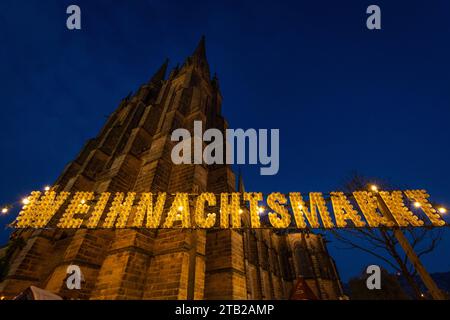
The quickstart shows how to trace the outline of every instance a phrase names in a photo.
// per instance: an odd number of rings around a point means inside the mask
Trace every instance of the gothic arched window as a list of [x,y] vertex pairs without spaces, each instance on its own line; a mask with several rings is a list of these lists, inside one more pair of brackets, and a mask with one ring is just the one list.
[[294,254],[295,262],[297,266],[298,270],[300,276],[302,276],[306,278],[310,278],[314,277],[314,272],[312,267],[312,263],[306,248],[305,248],[299,243],[297,243],[294,248]]

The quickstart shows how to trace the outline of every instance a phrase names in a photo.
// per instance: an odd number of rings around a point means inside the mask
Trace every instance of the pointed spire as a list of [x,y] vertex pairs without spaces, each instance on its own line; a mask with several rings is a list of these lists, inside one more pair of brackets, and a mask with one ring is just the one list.
[[206,57],[205,36],[202,36],[202,37],[196,48],[191,56],[188,57],[183,65],[182,69],[187,66],[189,66],[193,65],[198,68],[206,79],[210,80],[210,76],[209,65]]
[[205,60],[206,62],[206,53],[205,40],[205,36],[203,35],[194,52],[192,56],[200,60]]
[[212,86],[217,89],[219,89],[219,80],[217,74],[218,73],[214,73],[213,77],[211,81]]
[[177,62],[177,64],[172,70],[169,74],[168,78],[169,80],[173,78],[178,74],[180,67],[180,66]]
[[149,82],[150,83],[157,83],[163,80],[164,80],[166,72],[168,66],[169,60],[167,57],[164,62],[158,70],[152,77]]
[[238,192],[243,193],[245,192],[245,189],[242,175],[241,170],[242,169],[239,169],[238,178]]

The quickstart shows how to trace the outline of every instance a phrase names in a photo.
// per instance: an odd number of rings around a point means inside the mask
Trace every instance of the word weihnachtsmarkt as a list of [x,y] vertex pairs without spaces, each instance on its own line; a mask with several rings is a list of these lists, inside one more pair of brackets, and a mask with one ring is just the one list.
[[[278,192],[270,193],[265,200],[261,192],[209,194],[209,192],[193,195],[186,193],[169,194],[165,193],[116,193],[113,197],[108,191],[96,195],[92,192],[63,192],[47,191],[43,194],[38,191],[32,192],[13,225],[17,228],[146,228],[260,228],[264,227],[283,228],[292,227],[302,229],[309,228],[382,227],[392,228],[399,227],[418,227],[426,225],[424,221],[429,221],[428,225],[443,226],[445,222],[428,200],[429,196],[425,190],[408,190],[404,191],[358,191],[348,194],[341,192],[331,192],[327,197],[319,192],[310,192],[308,205],[300,192],[292,192],[287,195]],[[258,204],[264,200],[270,213],[263,219],[265,208]],[[407,203],[412,203],[420,212],[413,213],[408,207]],[[220,218],[213,212],[205,213],[207,207],[211,210],[218,209]],[[327,204],[331,204],[334,220],[333,219]],[[355,204],[359,207],[361,214],[355,208]]]

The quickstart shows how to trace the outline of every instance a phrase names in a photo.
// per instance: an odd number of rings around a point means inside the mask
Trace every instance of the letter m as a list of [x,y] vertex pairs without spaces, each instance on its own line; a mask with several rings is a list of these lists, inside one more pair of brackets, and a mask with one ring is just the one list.
[[236,146],[237,154],[237,164],[245,164],[246,139],[248,141],[249,157],[249,164],[257,164],[257,156],[258,158],[257,149],[257,133],[255,129],[249,129],[245,131],[242,129],[226,129],[227,149],[227,153],[226,157],[227,161],[227,164],[234,164],[235,139],[237,141]]

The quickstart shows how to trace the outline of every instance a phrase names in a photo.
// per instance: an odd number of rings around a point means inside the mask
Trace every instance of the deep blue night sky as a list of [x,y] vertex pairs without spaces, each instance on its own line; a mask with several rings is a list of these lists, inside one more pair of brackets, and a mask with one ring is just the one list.
[[[0,5],[0,83],[1,155],[0,204],[14,202],[34,190],[52,183],[79,151],[87,139],[96,135],[106,119],[123,97],[146,81],[167,56],[172,67],[192,52],[202,34],[206,36],[208,60],[212,71],[218,74],[224,99],[223,111],[232,128],[280,128],[280,172],[274,176],[259,176],[259,167],[244,168],[245,185],[248,190],[273,191],[331,191],[340,188],[352,171],[385,180],[396,186],[427,189],[434,200],[450,206],[449,140],[450,136],[450,3],[445,0],[423,1],[367,1],[363,0],[327,1],[208,1],[23,1],[3,0]],[[380,262],[357,251],[342,251],[332,241],[330,248],[344,280],[359,273],[365,265]],[[446,231],[440,247],[422,260],[430,271],[450,271],[450,231]],[[382,30],[370,31],[365,27],[366,7],[377,3],[382,9]],[[66,6],[77,3],[82,9],[82,31],[66,30]],[[0,216],[0,244],[6,243],[8,232],[2,226],[14,219],[14,212],[7,216]]]

